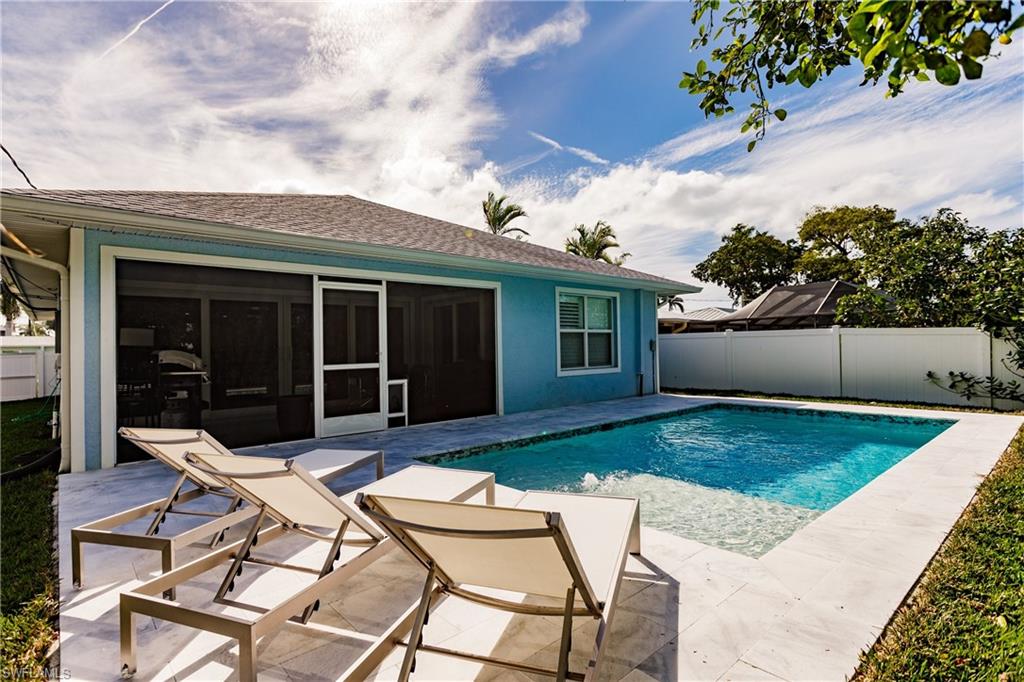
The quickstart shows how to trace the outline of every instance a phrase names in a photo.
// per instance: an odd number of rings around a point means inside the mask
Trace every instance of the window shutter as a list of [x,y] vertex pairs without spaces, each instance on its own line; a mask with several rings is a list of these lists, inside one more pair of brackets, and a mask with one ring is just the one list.
[[572,296],[562,295],[559,299],[559,327],[563,329],[582,329],[584,320],[583,317],[583,298],[578,296]]

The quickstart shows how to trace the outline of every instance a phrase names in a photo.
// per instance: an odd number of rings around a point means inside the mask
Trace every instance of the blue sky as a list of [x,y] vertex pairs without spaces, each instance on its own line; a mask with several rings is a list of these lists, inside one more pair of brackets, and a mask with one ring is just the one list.
[[[812,89],[783,88],[772,95],[791,112],[750,155],[736,117],[706,122],[693,99],[677,87],[679,76],[702,56],[690,52],[690,6],[684,3],[290,4],[198,3],[158,3],[2,3],[3,139],[39,186],[348,193],[473,226],[481,226],[479,203],[489,190],[509,194],[530,213],[523,223],[533,241],[559,249],[573,224],[604,219],[616,228],[633,267],[690,282],[692,268],[734,224],[742,221],[790,238],[804,213],[818,205],[882,203],[912,217],[950,205],[978,224],[996,228],[1022,225],[1024,143],[1024,54],[1021,37],[985,68],[984,78],[952,89],[916,83],[896,100],[884,100],[882,88],[860,87],[856,66],[838,73]],[[722,291],[710,286],[689,307],[727,302]],[[3,185],[23,184],[5,160]]]

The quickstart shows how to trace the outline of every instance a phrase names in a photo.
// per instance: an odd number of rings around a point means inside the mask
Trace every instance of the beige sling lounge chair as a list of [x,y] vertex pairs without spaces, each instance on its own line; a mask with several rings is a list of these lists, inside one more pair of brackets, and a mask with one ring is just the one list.
[[[120,595],[120,631],[122,676],[129,677],[137,671],[134,616],[145,615],[233,638],[239,641],[239,680],[256,680],[256,646],[259,639],[289,621],[305,626],[318,608],[321,597],[395,547],[377,525],[354,507],[355,492],[339,498],[295,461],[206,453],[187,453],[186,461],[204,474],[224,485],[251,505],[257,511],[244,540],[225,546]],[[404,496],[428,495],[436,499],[466,501],[483,492],[488,503],[494,500],[494,474],[419,466],[412,466],[360,489]],[[314,575],[312,582],[294,590],[271,606],[250,604],[227,597],[246,563]],[[297,534],[328,545],[321,564],[315,567],[285,563],[267,552],[267,547],[281,537]],[[227,565],[227,569],[209,605],[187,606],[158,596],[204,573]],[[217,610],[216,604],[239,608],[257,614],[251,620]],[[340,564],[343,545],[367,547]],[[377,663],[378,649],[374,649],[359,661],[360,670]],[[335,629],[335,634],[363,641],[374,641],[372,636]],[[266,528],[261,528],[266,520],[276,522]],[[262,556],[253,554],[258,543]]]
[[[221,482],[200,470],[185,460],[185,453],[190,452],[236,456],[207,432],[193,429],[137,428],[123,427],[118,433],[179,474],[165,497],[77,527],[71,530],[72,570],[73,585],[79,589],[83,584],[84,568],[83,545],[91,543],[157,551],[161,552],[162,572],[175,568],[177,551],[183,547],[211,537],[209,545],[211,549],[221,541],[228,528],[256,515],[255,507],[241,507],[242,498]],[[383,454],[379,451],[355,451],[318,449],[294,458],[314,477],[325,483],[365,466],[375,465],[377,478],[383,477]],[[159,535],[160,527],[171,514],[209,518],[206,522],[173,535]],[[223,511],[193,508],[183,508],[185,504],[206,496],[224,497],[227,505]],[[151,520],[145,531],[134,532],[125,530],[121,526],[151,516]],[[186,483],[191,483],[193,488],[182,490]]]
[[[407,647],[398,680],[406,681],[414,670],[417,651],[445,655],[561,680],[596,680],[628,553],[639,554],[639,504],[636,499],[544,492],[527,492],[514,507],[490,507],[365,494],[356,497],[360,509],[369,516],[428,571],[408,641],[392,640]],[[478,654],[423,644],[422,633],[432,604],[447,595],[514,613],[563,617],[563,627],[557,669],[550,669]],[[569,665],[573,616],[590,616],[600,621],[592,654],[585,672],[570,672]],[[489,596],[473,588],[491,588],[526,594],[528,602],[515,602]]]

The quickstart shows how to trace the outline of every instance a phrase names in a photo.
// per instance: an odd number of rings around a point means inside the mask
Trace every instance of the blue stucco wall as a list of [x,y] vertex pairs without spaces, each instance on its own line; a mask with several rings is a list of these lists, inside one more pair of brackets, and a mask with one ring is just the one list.
[[[85,430],[86,468],[100,468],[101,429],[100,388],[100,247],[107,245],[275,261],[493,281],[501,282],[503,402],[505,414],[636,395],[638,371],[645,374],[644,392],[653,391],[652,355],[647,344],[656,337],[656,295],[652,292],[625,288],[593,287],[570,282],[510,276],[476,271],[315,253],[98,230],[86,230],[84,244],[85,316]],[[614,373],[558,377],[555,338],[555,290],[557,286],[619,292],[620,300],[621,371]]]

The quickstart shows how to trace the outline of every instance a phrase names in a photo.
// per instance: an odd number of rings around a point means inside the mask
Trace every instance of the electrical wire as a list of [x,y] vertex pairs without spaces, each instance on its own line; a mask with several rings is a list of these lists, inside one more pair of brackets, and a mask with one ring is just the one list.
[[29,178],[25,171],[20,166],[8,149],[0,143],[0,148],[3,152],[10,160],[15,167],[25,180],[28,185],[34,189],[38,190],[38,188]]

